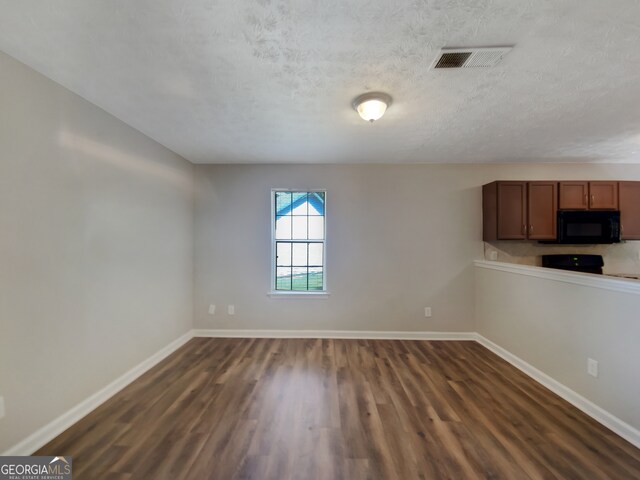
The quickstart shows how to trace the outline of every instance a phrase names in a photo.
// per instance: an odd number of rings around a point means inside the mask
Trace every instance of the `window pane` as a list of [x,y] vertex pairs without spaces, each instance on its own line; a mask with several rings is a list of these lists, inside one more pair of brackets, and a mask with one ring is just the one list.
[[310,215],[325,215],[325,196],[324,192],[310,192],[308,200],[309,206],[308,211]]
[[291,214],[291,210],[292,196],[291,192],[276,192],[276,215],[284,215]]
[[323,268],[308,268],[308,290],[323,290]]
[[276,218],[276,239],[291,239],[292,229],[292,218],[294,217],[288,216],[280,216]]
[[294,267],[292,270],[292,290],[307,290],[307,267]]
[[291,268],[287,267],[278,267],[276,271],[276,290],[291,290],[292,283]]
[[273,248],[275,249],[273,270],[275,279],[275,289],[283,291],[322,291],[324,287],[324,243],[326,226],[324,217],[325,213],[325,192],[287,191],[274,191],[273,199],[275,211],[273,220],[274,229]]
[[294,243],[293,246],[293,266],[307,266],[307,243]]
[[324,216],[309,216],[308,219],[309,239],[324,239]]
[[293,208],[292,215],[308,215],[307,204],[307,192],[293,192],[292,197],[292,210]]
[[309,247],[309,256],[308,265],[320,266],[323,265],[323,244],[319,243],[310,243],[308,249]]
[[291,248],[292,244],[287,242],[278,242],[276,245],[276,266],[291,266],[291,256],[292,250]]
[[[293,224],[293,232],[292,239],[307,239],[307,225],[308,225],[307,221],[309,217],[303,216],[294,216],[290,218],[292,218]],[[321,217],[313,217],[316,218],[323,218]]]

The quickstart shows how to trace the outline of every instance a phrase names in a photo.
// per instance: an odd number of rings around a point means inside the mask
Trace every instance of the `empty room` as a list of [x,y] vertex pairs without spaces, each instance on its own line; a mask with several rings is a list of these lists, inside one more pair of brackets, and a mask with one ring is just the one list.
[[514,0],[440,2],[429,0],[54,0],[0,0],[0,480],[188,480],[639,479],[640,471],[640,4],[637,0],[537,2]]

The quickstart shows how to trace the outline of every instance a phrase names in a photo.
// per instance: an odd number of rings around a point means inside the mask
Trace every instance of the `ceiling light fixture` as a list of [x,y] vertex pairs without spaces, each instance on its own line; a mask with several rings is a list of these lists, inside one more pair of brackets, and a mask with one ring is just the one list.
[[383,116],[387,109],[391,104],[392,99],[388,94],[379,92],[370,92],[358,96],[352,103],[353,108],[357,111],[361,118],[369,122],[373,122]]

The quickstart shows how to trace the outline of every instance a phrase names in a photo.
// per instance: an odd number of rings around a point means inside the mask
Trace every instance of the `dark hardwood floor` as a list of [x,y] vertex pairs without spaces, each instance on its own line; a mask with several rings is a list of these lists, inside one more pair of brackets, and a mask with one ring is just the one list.
[[477,479],[640,479],[640,451],[475,342],[327,340],[305,339],[226,339],[196,338],[36,453],[42,455],[73,455],[74,479],[277,479]]

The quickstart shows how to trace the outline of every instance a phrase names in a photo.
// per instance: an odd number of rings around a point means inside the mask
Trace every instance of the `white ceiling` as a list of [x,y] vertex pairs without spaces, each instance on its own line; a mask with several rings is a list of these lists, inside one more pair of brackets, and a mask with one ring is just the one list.
[[[283,162],[360,163],[582,161],[640,163],[640,2],[633,0],[532,1],[528,0],[101,0],[0,0],[0,48],[195,163],[279,163]],[[441,46],[484,46],[516,44],[514,50],[493,69],[429,70]],[[372,126],[361,120],[349,105],[355,96],[371,89],[390,93],[395,101],[384,117]]]

